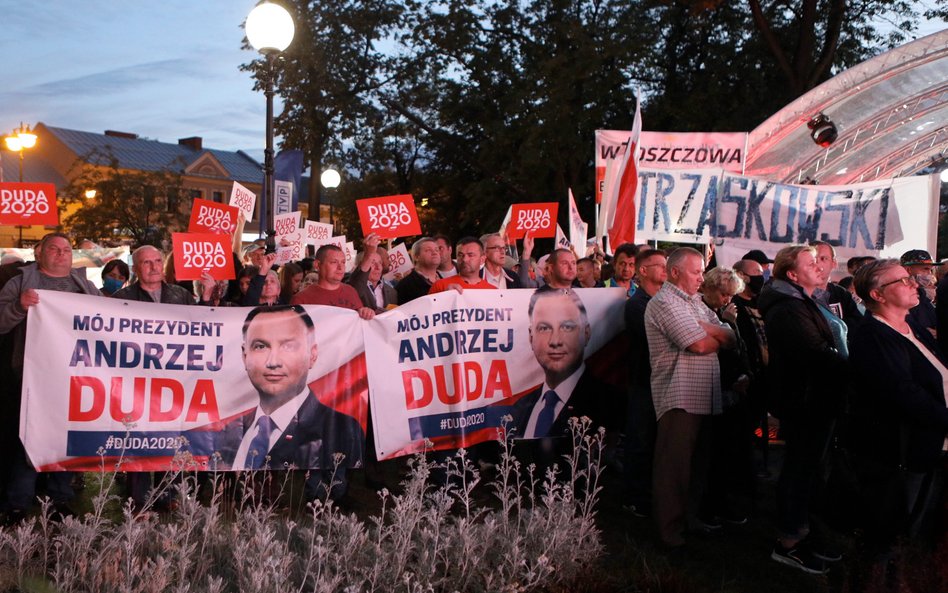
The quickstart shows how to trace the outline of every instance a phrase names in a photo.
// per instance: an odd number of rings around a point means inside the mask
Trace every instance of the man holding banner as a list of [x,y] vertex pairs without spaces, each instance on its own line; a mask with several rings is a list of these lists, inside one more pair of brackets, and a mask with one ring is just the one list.
[[312,304],[342,307],[356,311],[362,319],[370,319],[374,317],[376,311],[363,305],[357,293],[353,287],[342,282],[345,273],[346,255],[338,246],[330,244],[324,244],[317,250],[316,255],[319,271],[319,279],[317,283],[299,292],[292,298],[291,303],[295,305]]
[[434,294],[452,289],[462,293],[464,289],[495,289],[496,287],[480,277],[480,269],[485,260],[484,248],[480,240],[474,237],[464,237],[457,244],[457,271],[455,275],[440,279],[431,288],[428,294]]
[[155,246],[146,245],[138,248],[132,254],[133,270],[137,281],[111,295],[115,298],[128,300],[174,304],[191,305],[195,304],[194,297],[182,286],[165,283],[163,274],[164,262],[162,254]]
[[[72,248],[67,236],[59,232],[46,234],[42,239],[36,249],[36,266],[22,266],[19,274],[7,282],[0,293],[0,334],[12,333],[12,355],[13,387],[18,399],[22,387],[27,317],[29,308],[39,303],[40,298],[37,289],[94,295],[100,295],[99,290],[78,270],[72,269]],[[31,508],[35,498],[36,472],[28,458],[22,444],[18,440],[13,456],[4,504],[8,521],[21,519]],[[59,514],[72,514],[68,505],[75,496],[71,486],[72,472],[55,472],[48,475],[47,482],[47,492]],[[19,418],[13,419],[19,426]]]
[[345,466],[361,466],[363,434],[358,421],[321,403],[308,386],[308,373],[316,361],[318,351],[313,320],[300,305],[256,307],[248,314],[243,327],[242,356],[249,380],[259,395],[259,402],[253,414],[248,414],[228,424],[221,434],[217,448],[226,467],[249,469],[286,469],[291,467],[333,470],[335,453],[345,454]]

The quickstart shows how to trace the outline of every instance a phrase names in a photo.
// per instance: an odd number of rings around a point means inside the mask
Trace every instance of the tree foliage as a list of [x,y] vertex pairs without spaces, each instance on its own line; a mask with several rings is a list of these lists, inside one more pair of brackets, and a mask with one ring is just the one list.
[[[297,38],[278,65],[274,83],[286,106],[276,122],[285,147],[305,150],[316,176],[328,162],[345,170],[346,181],[337,191],[337,204],[351,204],[354,199],[389,193],[410,193],[429,202],[426,217],[439,223],[425,232],[445,231],[456,236],[496,228],[511,202],[563,200],[571,187],[587,220],[592,220],[594,179],[593,142],[595,129],[629,129],[637,95],[642,99],[645,129],[676,131],[748,131],[788,103],[836,73],[906,40],[920,16],[917,4],[903,0],[749,0],[740,3],[711,0],[443,0],[434,3],[411,0],[285,0],[297,22]],[[262,60],[244,66],[262,77]]]
[[[123,170],[119,168],[117,159],[110,155],[94,153],[79,158],[73,168],[78,172],[61,192],[69,213],[62,222],[65,231],[76,238],[89,239],[104,245],[131,242],[134,246],[153,245],[166,249],[172,233],[187,231],[191,202],[186,199],[179,174],[169,170],[152,172]],[[85,190],[96,190],[95,198],[84,198]],[[89,163],[109,163],[103,166]]]

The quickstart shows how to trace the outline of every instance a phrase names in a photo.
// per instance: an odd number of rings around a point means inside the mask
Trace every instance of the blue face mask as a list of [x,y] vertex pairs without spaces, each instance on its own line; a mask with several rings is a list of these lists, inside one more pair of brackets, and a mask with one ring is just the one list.
[[770,279],[771,275],[771,271],[769,268],[763,270],[763,274],[764,282],[765,282]]
[[103,288],[105,292],[111,294],[121,289],[125,282],[111,277],[103,277]]

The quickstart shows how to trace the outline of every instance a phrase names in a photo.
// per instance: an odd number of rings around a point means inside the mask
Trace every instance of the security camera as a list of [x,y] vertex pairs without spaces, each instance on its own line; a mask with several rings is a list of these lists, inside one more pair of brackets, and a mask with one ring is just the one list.
[[819,113],[811,118],[807,123],[807,127],[811,130],[810,136],[816,144],[824,148],[829,147],[838,137],[838,132],[836,127],[829,117],[822,113]]

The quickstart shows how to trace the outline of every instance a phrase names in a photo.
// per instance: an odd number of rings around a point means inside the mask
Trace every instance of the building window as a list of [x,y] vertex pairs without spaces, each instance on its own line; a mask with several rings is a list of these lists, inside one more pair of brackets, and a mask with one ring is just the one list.
[[223,203],[224,199],[224,192],[222,191],[214,191],[213,194],[213,201],[219,203]]

